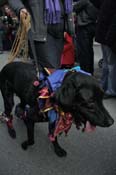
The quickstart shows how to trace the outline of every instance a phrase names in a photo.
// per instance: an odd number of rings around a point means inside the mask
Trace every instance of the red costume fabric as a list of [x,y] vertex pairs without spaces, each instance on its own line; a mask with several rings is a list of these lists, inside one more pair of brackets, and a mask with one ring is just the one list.
[[63,52],[61,58],[61,66],[73,66],[74,65],[75,57],[75,49],[73,41],[73,39],[67,32],[65,35],[65,42]]

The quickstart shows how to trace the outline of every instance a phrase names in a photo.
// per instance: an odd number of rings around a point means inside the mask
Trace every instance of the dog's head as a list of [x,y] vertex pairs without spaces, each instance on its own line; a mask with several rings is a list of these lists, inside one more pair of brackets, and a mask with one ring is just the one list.
[[104,127],[108,127],[112,125],[114,121],[106,109],[103,104],[103,97],[104,93],[102,89],[99,85],[97,81],[94,77],[78,72],[71,72],[66,75],[61,86],[56,92],[54,96],[54,99],[57,104],[61,107],[64,112],[70,112],[72,115],[74,119],[74,121],[77,126],[78,127],[83,124],[84,124],[84,130],[89,131],[93,130],[95,127],[96,126]]

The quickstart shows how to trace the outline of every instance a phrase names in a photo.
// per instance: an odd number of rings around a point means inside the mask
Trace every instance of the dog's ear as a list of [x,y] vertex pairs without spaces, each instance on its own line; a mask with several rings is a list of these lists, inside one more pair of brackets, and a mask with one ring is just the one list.
[[56,98],[58,103],[61,105],[62,104],[64,106],[68,106],[66,107],[70,106],[73,102],[73,101],[75,94],[75,90],[76,89],[72,88],[72,85],[67,83],[67,84],[64,85],[60,88],[58,90],[55,96],[55,98]]
[[71,108],[73,105],[76,95],[78,92],[79,86],[80,88],[80,83],[76,82],[75,81],[75,75],[77,74],[73,73],[69,73],[68,76],[67,74],[60,88],[56,91],[55,96],[54,96],[57,103],[57,104],[63,108],[63,110],[67,110],[71,109]]

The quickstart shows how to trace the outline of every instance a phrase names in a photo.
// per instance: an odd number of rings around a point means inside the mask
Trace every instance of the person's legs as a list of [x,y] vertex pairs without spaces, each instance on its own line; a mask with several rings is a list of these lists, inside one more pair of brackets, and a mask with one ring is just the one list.
[[91,73],[92,75],[94,71],[94,59],[93,44],[93,39],[95,32],[95,26],[94,24],[90,24],[87,26],[83,26],[78,28],[77,41],[77,49],[79,53],[78,59],[79,59],[81,69],[83,69],[83,70]]
[[108,72],[109,70],[108,79],[108,86],[106,92],[108,94],[112,95],[116,95],[116,83],[115,79],[116,75],[116,54],[114,54],[110,48],[107,48],[107,51],[109,51],[108,64]]
[[102,80],[102,85],[104,90],[106,94],[114,96],[116,96],[116,83],[115,79],[116,73],[116,56],[108,46],[104,46],[101,48],[105,48],[102,50],[104,50],[103,54],[104,53],[103,59],[104,59],[103,67]]
[[38,64],[40,64],[45,67],[58,69],[60,66],[61,56],[63,49],[64,44],[64,40],[63,38],[59,39],[55,38],[48,34],[47,41],[45,42],[41,42],[35,41],[36,52],[37,54]]
[[107,47],[105,45],[101,45],[102,52],[103,58],[103,63],[102,70],[101,81],[101,85],[105,92],[107,90],[108,80],[108,63],[107,56],[108,58],[107,53],[108,55],[107,51]]

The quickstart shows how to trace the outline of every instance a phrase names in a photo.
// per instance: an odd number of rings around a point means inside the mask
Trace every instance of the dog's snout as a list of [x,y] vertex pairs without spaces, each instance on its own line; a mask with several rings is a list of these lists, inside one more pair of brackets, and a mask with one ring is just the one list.
[[109,118],[106,123],[107,127],[111,126],[112,124],[113,126],[114,120],[111,118]]

